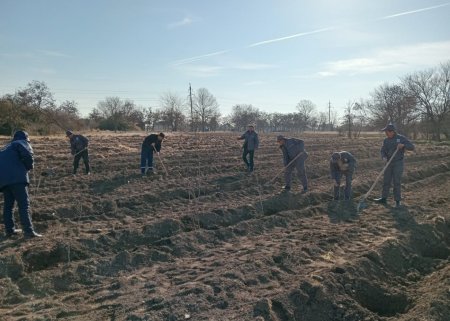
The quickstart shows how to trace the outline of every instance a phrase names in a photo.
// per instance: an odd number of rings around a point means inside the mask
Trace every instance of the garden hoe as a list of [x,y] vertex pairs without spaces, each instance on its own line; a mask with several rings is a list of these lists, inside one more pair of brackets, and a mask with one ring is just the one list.
[[301,152],[293,159],[280,171],[269,181],[264,184],[264,186],[267,185],[271,184],[275,179],[287,169],[290,165],[294,163],[294,161],[298,159],[300,156],[304,154],[304,152]]
[[383,175],[387,168],[390,164],[398,151],[398,149],[396,149],[394,153],[386,164],[382,170],[378,175],[374,182],[368,191],[362,198],[358,204],[357,209],[358,214],[362,209],[363,209],[367,207],[367,205],[365,202],[367,198],[370,194],[382,175]]

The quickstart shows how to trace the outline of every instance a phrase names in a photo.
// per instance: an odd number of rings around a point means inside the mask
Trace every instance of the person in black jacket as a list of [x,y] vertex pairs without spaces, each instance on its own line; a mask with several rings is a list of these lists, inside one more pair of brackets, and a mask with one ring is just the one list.
[[345,175],[346,179],[344,194],[345,200],[350,200],[352,191],[352,178],[354,171],[356,167],[356,160],[352,154],[346,151],[339,152],[334,152],[331,157],[330,162],[330,173],[331,179],[335,180],[334,189],[334,200],[340,200],[340,187],[342,175]]
[[90,170],[88,150],[88,146],[89,142],[87,138],[81,135],[75,135],[72,131],[68,130],[66,132],[66,136],[69,138],[70,142],[71,153],[74,157],[73,166],[73,175],[76,175],[79,164],[80,159],[82,158],[85,166],[85,173],[90,176]]
[[35,232],[31,220],[29,208],[30,204],[28,190],[29,180],[28,171],[34,168],[33,150],[29,142],[28,134],[24,131],[17,131],[14,135],[13,140],[6,146],[0,150],[0,189],[3,193],[4,199],[3,218],[7,237],[18,235],[22,230],[16,229],[13,214],[14,203],[17,201],[20,219],[25,238],[41,237],[43,236]]
[[148,171],[153,172],[153,152],[155,151],[159,154],[161,148],[161,144],[165,136],[163,132],[158,134],[152,134],[146,137],[142,143],[141,154],[141,174],[144,176]]

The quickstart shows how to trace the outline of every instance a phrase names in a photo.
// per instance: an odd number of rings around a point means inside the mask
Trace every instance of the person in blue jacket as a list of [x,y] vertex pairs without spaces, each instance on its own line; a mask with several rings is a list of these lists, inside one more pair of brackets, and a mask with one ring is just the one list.
[[31,221],[30,210],[30,203],[28,191],[29,180],[28,171],[32,169],[34,165],[33,152],[32,148],[30,144],[27,132],[19,130],[14,134],[13,139],[10,143],[0,150],[0,189],[3,194],[4,198],[3,218],[7,237],[18,235],[22,230],[15,228],[15,224],[13,214],[14,203],[17,202],[19,210],[19,215],[24,235],[27,238],[41,237],[43,236],[35,232]]
[[330,162],[330,173],[331,179],[335,180],[334,189],[334,200],[340,200],[340,189],[341,179],[344,174],[346,178],[344,194],[344,200],[350,200],[351,196],[352,188],[352,178],[354,171],[356,167],[356,160],[352,154],[346,151],[339,152],[334,152],[331,157]]
[[88,149],[89,140],[82,135],[75,135],[72,131],[68,130],[66,132],[66,136],[69,138],[70,142],[71,153],[74,157],[73,166],[73,175],[76,175],[79,164],[80,159],[82,158],[85,166],[85,174],[90,176],[90,169]]
[[[398,134],[394,124],[389,124],[381,130],[385,132],[386,137],[383,142],[381,150],[381,156],[384,161],[387,162],[393,157],[392,161],[386,169],[384,173],[382,193],[380,198],[375,199],[376,202],[383,204],[387,204],[387,199],[392,182],[393,184],[393,189],[394,199],[396,203],[396,207],[401,207],[401,180],[404,168],[404,154],[405,150],[413,151],[415,147],[406,137]],[[397,149],[396,155],[394,154]]]
[[254,129],[254,125],[248,125],[248,130],[243,134],[241,136],[236,139],[239,140],[244,140],[243,149],[242,159],[246,165],[248,173],[249,172],[253,172],[254,168],[254,154],[256,149],[258,148],[259,144],[258,134],[256,133]]

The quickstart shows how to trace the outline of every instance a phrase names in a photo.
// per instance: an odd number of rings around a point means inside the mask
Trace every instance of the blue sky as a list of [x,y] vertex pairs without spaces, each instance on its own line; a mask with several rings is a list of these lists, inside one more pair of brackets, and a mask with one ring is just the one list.
[[297,103],[303,99],[309,99],[317,105],[319,111],[326,111],[329,101],[336,112],[341,114],[347,102],[367,98],[376,87],[384,83],[394,83],[408,73],[432,67],[450,59],[450,2],[433,0],[313,0],[247,0],[211,1],[89,0],[0,0],[0,96],[24,87],[33,79],[46,82],[58,102],[75,99],[82,114],[87,115],[104,97],[115,96],[132,100],[141,107],[158,107],[161,94],[171,92],[187,98],[190,82],[194,91],[202,87],[207,88],[217,99],[223,115],[227,115],[235,104],[251,104],[267,112],[293,112]]

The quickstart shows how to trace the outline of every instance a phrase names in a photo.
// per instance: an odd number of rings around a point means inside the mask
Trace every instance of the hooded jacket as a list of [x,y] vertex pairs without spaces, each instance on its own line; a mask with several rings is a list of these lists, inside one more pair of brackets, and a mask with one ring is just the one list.
[[33,151],[31,146],[26,139],[22,139],[22,137],[15,137],[10,143],[0,150],[0,190],[6,186],[17,184],[29,184],[29,180],[28,171],[33,169],[34,164]]

